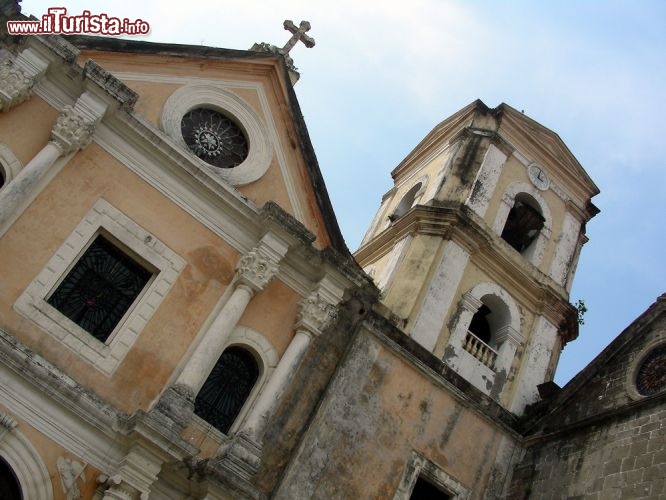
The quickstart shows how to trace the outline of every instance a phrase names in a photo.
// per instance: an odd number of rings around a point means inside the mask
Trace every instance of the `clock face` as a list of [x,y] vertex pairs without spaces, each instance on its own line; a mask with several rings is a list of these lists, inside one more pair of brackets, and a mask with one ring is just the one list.
[[644,396],[651,396],[666,390],[666,345],[662,345],[652,350],[641,363],[636,374],[636,386],[638,393]]
[[191,152],[210,165],[221,168],[232,168],[238,166],[248,157],[248,143],[242,130],[230,119],[218,111],[205,108],[196,108],[186,112],[181,121],[181,132],[184,140]]
[[537,165],[533,164],[528,167],[528,175],[531,181],[538,189],[543,190],[547,190],[550,184],[550,180],[548,176],[544,170]]

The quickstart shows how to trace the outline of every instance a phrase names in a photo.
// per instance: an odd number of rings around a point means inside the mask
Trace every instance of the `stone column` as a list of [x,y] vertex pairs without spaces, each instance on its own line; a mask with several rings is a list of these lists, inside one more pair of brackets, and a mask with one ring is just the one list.
[[278,262],[262,248],[257,247],[241,258],[237,269],[233,292],[193,353],[185,368],[178,378],[176,383],[187,386],[194,394],[198,393],[226,346],[229,337],[245,310],[254,293],[264,289],[269,282],[278,271]]
[[[227,442],[220,447],[217,458],[211,462],[211,467],[225,474],[232,473],[248,481],[255,475],[260,466],[261,448],[261,437],[266,425],[297,368],[313,337],[320,334],[335,317],[335,308],[333,303],[337,304],[340,298],[330,293],[330,283],[320,284],[320,290],[313,292],[300,302],[300,308],[295,326],[296,332],[292,340],[252,408],[241,429]],[[328,296],[328,302],[322,295]]]
[[279,263],[288,250],[287,244],[270,233],[263,237],[258,246],[249,252],[240,259],[234,279],[231,285],[233,291],[197,345],[175,383],[161,396],[157,410],[167,415],[178,424],[185,426],[192,416],[196,396],[221,355],[233,330],[245,311],[254,293],[264,289],[278,271]]
[[6,232],[37,195],[43,186],[43,182],[47,175],[53,173],[52,168],[59,158],[75,152],[85,147],[90,143],[96,122],[100,119],[107,106],[86,92],[78,100],[74,106],[65,106],[59,116],[52,130],[50,140],[44,147],[0,192],[0,238]]
[[0,110],[6,111],[30,98],[32,94],[32,90],[35,84],[44,73],[48,67],[48,62],[37,54],[34,50],[29,48],[24,50],[13,60],[8,59],[0,63]]
[[315,291],[300,302],[300,308],[296,325],[296,332],[288,347],[254,405],[241,431],[254,440],[258,439],[297,368],[313,337],[319,335],[330,323],[336,316],[335,306],[327,302]]

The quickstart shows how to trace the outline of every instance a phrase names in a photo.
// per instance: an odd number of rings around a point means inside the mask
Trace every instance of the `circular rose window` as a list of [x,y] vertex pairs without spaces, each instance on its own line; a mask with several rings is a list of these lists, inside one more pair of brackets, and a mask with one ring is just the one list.
[[653,349],[641,362],[636,373],[636,388],[639,394],[643,396],[651,396],[666,390],[666,345],[662,345]]
[[181,133],[186,144],[193,153],[208,164],[220,168],[232,168],[241,164],[248,157],[248,143],[244,133],[236,123],[218,111],[206,108],[194,108],[183,115],[181,122]]

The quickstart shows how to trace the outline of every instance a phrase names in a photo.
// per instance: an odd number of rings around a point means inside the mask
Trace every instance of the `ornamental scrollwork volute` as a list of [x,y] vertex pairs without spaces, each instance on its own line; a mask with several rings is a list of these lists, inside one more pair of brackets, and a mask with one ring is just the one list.
[[337,316],[337,310],[335,306],[324,300],[317,292],[313,292],[307,297],[303,299],[299,302],[300,307],[297,319],[297,328],[304,328],[313,333],[318,334],[325,330]]
[[279,271],[279,266],[275,261],[262,254],[259,250],[255,248],[242,257],[239,262],[236,272],[239,282],[248,285],[255,291],[262,290]]
[[51,141],[55,143],[61,150],[63,154],[68,154],[77,150],[85,147],[90,143],[94,129],[94,123],[85,117],[72,106],[65,106],[58,118],[51,132]]
[[0,64],[0,109],[6,111],[30,98],[32,94],[32,90],[34,83],[34,79],[26,75],[21,69],[17,67],[10,61],[6,60]]

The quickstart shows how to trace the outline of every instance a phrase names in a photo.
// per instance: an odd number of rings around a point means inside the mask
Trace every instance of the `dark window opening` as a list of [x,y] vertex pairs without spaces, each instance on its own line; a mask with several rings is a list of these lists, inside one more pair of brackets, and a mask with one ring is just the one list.
[[1,188],[5,185],[6,179],[5,177],[5,173],[2,167],[0,165],[0,188]]
[[486,305],[482,305],[474,315],[468,330],[481,340],[487,344],[490,344],[491,336],[491,329],[487,317],[492,312]]
[[20,485],[12,469],[4,459],[0,458],[0,499],[7,500],[22,500],[23,498]]
[[442,491],[434,485],[419,476],[410,497],[410,500],[450,500],[451,496]]
[[410,189],[403,197],[396,207],[393,213],[389,216],[389,220],[393,222],[403,216],[413,205],[417,194],[422,187],[422,183],[419,182]]
[[105,342],[151,278],[152,273],[143,267],[101,235],[96,238],[58,286],[47,302],[100,341]]
[[501,236],[507,243],[520,253],[524,252],[532,243],[536,238],[544,225],[545,219],[537,210],[528,204],[518,200],[516,200],[509,214]]
[[196,398],[195,403],[195,414],[226,434],[236,419],[252,390],[259,376],[259,369],[253,356],[247,351],[239,347],[230,347],[223,352]]

